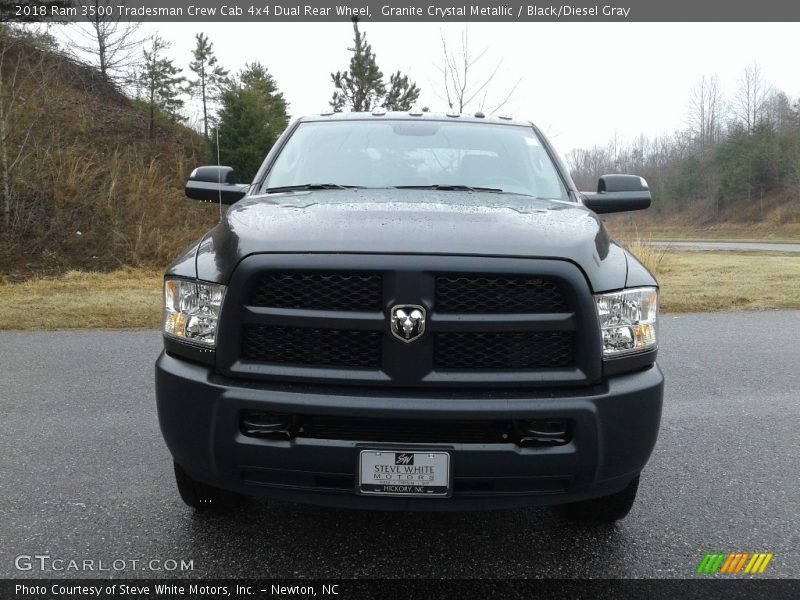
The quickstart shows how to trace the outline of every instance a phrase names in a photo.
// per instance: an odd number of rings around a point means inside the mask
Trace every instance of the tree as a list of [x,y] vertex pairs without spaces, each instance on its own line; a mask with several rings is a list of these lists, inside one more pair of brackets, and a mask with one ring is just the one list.
[[721,129],[721,122],[723,111],[723,100],[717,75],[707,77],[703,75],[690,93],[689,108],[689,124],[697,144],[700,154],[704,157],[712,146],[718,141]]
[[[221,162],[234,168],[240,181],[249,181],[254,177],[265,156],[288,123],[287,104],[274,79],[262,64],[255,62],[246,65],[236,78],[230,82],[221,95],[221,107],[218,115],[219,153]],[[216,155],[217,147],[216,137],[212,137],[212,149]]]
[[172,121],[180,119],[178,111],[183,107],[184,103],[180,96],[183,92],[181,86],[186,79],[180,75],[181,69],[175,67],[172,60],[164,57],[163,53],[172,45],[158,36],[153,38],[150,50],[143,50],[144,60],[140,76],[146,95],[149,111],[148,137],[153,138],[156,111],[166,114]]
[[119,17],[112,16],[118,14],[116,6],[125,5],[123,0],[89,0],[83,4],[89,9],[86,23],[75,28],[76,35],[71,38],[73,49],[95,57],[97,67],[106,81],[118,84],[126,80],[128,70],[134,63],[135,50],[141,46],[142,42],[137,35],[141,23],[135,22],[121,21]]
[[202,99],[203,113],[203,127],[204,137],[208,139],[209,120],[208,103],[217,99],[223,83],[229,72],[217,64],[217,59],[213,51],[213,44],[209,42],[208,37],[201,33],[196,34],[196,46],[192,53],[194,58],[189,66],[190,70],[196,74],[197,78],[190,82],[190,88]]
[[735,118],[747,133],[753,133],[762,120],[765,107],[772,92],[771,88],[763,78],[760,65],[755,61],[751,66],[746,67],[739,83],[739,90],[733,101],[732,109]]
[[399,70],[390,76],[390,84],[383,103],[386,110],[399,111],[408,111],[412,109],[419,96],[420,91],[414,83],[409,81],[408,76],[404,75],[403,76]]
[[331,79],[335,87],[330,105],[337,113],[347,109],[355,111],[369,111],[382,104],[387,110],[410,110],[419,97],[420,91],[418,87],[399,71],[390,76],[388,89],[382,72],[378,66],[371,45],[367,43],[365,35],[361,33],[358,27],[358,20],[353,18],[354,46],[347,49],[353,53],[348,70],[331,73]]
[[447,103],[450,109],[456,110],[460,113],[464,112],[472,103],[478,101],[477,109],[494,114],[508,102],[519,85],[521,78],[504,94],[491,101],[489,99],[490,86],[499,70],[502,60],[487,74],[482,76],[476,76],[475,71],[480,60],[486,55],[488,47],[474,57],[469,46],[468,32],[465,28],[461,37],[461,47],[459,51],[451,51],[443,34],[441,38],[443,51],[444,65],[437,67],[443,76],[443,98]]

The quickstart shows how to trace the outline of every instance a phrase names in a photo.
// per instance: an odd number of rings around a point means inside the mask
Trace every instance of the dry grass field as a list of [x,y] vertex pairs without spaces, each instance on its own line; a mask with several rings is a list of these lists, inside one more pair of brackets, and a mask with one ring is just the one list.
[[158,328],[161,320],[161,289],[163,274],[157,272],[131,269],[125,269],[109,273],[99,273],[72,271],[58,277],[38,278],[16,283],[0,283],[0,304],[5,308],[0,313],[0,329],[61,329],[84,328]]

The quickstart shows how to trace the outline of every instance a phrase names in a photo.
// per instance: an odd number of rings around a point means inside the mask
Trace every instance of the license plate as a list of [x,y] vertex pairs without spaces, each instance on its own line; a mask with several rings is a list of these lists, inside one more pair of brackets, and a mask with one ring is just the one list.
[[449,495],[450,487],[450,455],[446,452],[420,451],[362,450],[360,454],[359,477],[359,492],[363,494],[378,495],[440,497]]

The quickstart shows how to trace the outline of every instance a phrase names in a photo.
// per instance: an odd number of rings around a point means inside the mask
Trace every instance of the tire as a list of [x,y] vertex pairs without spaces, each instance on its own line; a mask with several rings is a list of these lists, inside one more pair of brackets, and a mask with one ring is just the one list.
[[180,495],[185,504],[198,511],[211,512],[223,512],[233,509],[242,502],[243,496],[196,481],[189,476],[180,465],[174,462],[174,470],[177,487]]
[[634,503],[637,494],[639,479],[638,475],[624,489],[617,493],[609,496],[567,504],[555,507],[556,511],[563,517],[569,520],[595,524],[612,523],[622,519],[628,515]]

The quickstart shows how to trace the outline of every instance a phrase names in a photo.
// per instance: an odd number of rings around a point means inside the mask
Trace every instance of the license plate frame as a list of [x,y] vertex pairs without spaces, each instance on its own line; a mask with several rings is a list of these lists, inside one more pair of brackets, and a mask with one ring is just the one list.
[[[361,495],[382,497],[447,498],[452,496],[452,460],[451,453],[440,448],[427,449],[363,448],[359,451],[356,482],[356,492]],[[379,472],[385,478],[375,479],[376,464],[388,468]]]

